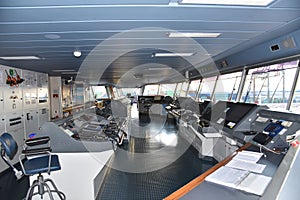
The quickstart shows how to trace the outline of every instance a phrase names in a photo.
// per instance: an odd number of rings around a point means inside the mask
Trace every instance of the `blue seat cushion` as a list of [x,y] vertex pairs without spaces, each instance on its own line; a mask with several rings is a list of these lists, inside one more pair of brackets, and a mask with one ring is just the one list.
[[[24,161],[23,166],[24,164],[24,168],[25,174],[33,175],[36,174],[48,172],[49,155],[45,155],[47,156],[43,156],[34,158]],[[57,155],[51,155],[51,162],[50,171],[54,171],[62,169],[61,168]]]

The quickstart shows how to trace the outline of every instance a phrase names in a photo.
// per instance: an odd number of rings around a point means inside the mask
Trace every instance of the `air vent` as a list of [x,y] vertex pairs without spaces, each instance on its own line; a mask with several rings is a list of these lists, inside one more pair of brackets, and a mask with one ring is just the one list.
[[276,44],[271,46],[270,47],[270,48],[272,52],[277,51],[280,49],[278,44]]

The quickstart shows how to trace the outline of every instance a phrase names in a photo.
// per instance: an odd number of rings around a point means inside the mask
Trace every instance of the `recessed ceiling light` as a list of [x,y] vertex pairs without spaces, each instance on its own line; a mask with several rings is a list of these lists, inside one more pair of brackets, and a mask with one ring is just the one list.
[[0,59],[7,60],[35,60],[42,59],[36,56],[3,56],[1,57],[0,58]]
[[44,36],[44,37],[49,39],[53,39],[53,40],[61,38],[61,36],[56,34],[47,34],[45,35]]
[[191,56],[195,53],[156,53],[152,54],[152,57],[186,57]]
[[174,32],[170,32],[172,33],[168,33],[168,37],[173,38],[188,37],[194,38],[196,37],[203,38],[201,37],[210,38],[215,38],[221,35],[221,33],[188,33]]
[[81,72],[77,72],[75,71],[73,72],[63,72],[60,74],[66,74],[64,75],[69,74],[79,74]]
[[201,4],[218,5],[233,5],[250,6],[266,6],[270,4],[270,3],[274,1],[275,0],[181,0],[180,3],[185,4]]
[[80,53],[82,52],[78,50],[75,50],[73,53],[74,56],[78,58],[79,57],[83,54]]
[[51,70],[54,72],[75,72],[76,70],[62,69],[59,69],[55,70]]
[[144,69],[147,70],[152,71],[159,70],[169,70],[173,68],[170,67],[152,67]]

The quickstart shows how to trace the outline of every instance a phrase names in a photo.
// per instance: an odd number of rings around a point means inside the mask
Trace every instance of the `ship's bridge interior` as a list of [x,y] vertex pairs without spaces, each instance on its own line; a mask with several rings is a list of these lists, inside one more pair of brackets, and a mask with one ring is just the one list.
[[119,199],[229,199],[247,200],[262,199],[298,199],[297,182],[299,178],[300,159],[298,155],[300,140],[300,4],[299,0],[87,0],[69,1],[1,0],[0,6],[0,195],[3,200],[56,199],[86,200]]

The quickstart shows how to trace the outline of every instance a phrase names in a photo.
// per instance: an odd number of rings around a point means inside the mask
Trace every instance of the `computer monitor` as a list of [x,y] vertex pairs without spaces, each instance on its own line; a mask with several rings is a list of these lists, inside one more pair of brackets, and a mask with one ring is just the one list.
[[255,104],[244,103],[236,102],[238,103],[229,102],[227,103],[228,111],[226,112],[226,116],[224,126],[231,129],[235,127],[238,123],[240,123],[247,114],[253,109],[258,106]]
[[201,118],[201,119],[205,119],[203,120],[211,122],[216,122],[216,121],[223,112],[224,114],[224,111],[227,107],[227,102],[223,101],[218,101],[218,102],[210,107],[206,108]]
[[251,110],[257,106],[256,104],[243,103],[237,102],[238,103],[222,101],[218,101],[217,103],[213,105],[211,109],[206,109],[205,113],[203,114],[202,118],[206,120],[217,124],[222,125],[228,128],[233,129]]

